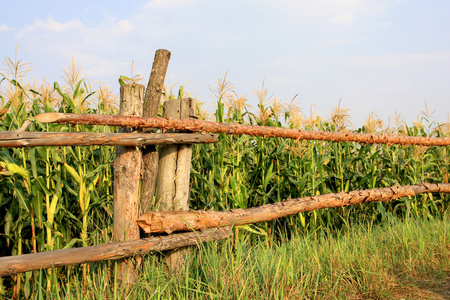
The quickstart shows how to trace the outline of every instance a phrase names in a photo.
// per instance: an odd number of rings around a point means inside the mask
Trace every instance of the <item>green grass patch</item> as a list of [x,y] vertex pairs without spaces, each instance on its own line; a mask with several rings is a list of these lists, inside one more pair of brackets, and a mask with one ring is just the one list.
[[159,254],[150,255],[144,259],[141,274],[136,285],[126,290],[115,275],[115,262],[107,262],[89,265],[88,277],[82,278],[82,268],[71,268],[67,275],[52,279],[50,285],[41,289],[35,284],[36,289],[32,293],[33,298],[78,299],[123,299],[127,294],[129,299],[397,299],[401,298],[416,299],[443,299],[447,287],[450,268],[450,223],[447,215],[442,219],[420,220],[409,218],[403,221],[394,220],[377,225],[365,224],[350,225],[338,231],[320,228],[306,235],[301,234],[279,243],[264,240],[250,242],[249,237],[206,244],[194,249],[187,257],[179,274],[173,275],[166,270]]

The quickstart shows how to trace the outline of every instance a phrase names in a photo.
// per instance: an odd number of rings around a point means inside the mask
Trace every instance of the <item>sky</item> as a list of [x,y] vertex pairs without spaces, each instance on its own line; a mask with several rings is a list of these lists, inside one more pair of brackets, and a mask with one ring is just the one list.
[[167,49],[172,53],[166,77],[166,85],[184,85],[186,89],[212,109],[216,100],[211,97],[210,87],[227,73],[227,81],[232,83],[237,94],[246,96],[252,106],[258,105],[255,90],[260,90],[263,82],[269,93],[285,103],[296,103],[308,116],[312,105],[321,118],[326,118],[341,99],[341,106],[348,108],[354,127],[361,127],[371,111],[385,121],[397,113],[410,125],[425,108],[425,104],[434,111],[433,120],[440,123],[450,122],[450,0],[317,0],[313,1],[299,0],[239,0],[167,0],[135,1],[35,0],[0,1],[0,59],[14,58],[16,45],[18,58],[31,63],[35,69],[27,75],[28,79],[62,82],[63,68],[69,66],[72,60],[81,65],[91,83],[109,84],[116,94],[119,89],[118,78],[122,75],[129,76],[134,60],[134,74],[139,74],[145,79],[140,83],[147,84],[156,49]]

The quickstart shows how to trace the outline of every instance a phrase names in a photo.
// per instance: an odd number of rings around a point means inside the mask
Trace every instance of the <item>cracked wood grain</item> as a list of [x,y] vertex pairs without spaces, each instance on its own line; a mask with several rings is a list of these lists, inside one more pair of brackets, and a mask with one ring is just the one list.
[[[170,51],[163,49],[156,50],[151,72],[145,94],[143,117],[157,117],[160,104],[165,77],[171,55]],[[142,150],[143,154],[143,159],[141,197],[141,212],[148,212],[155,204],[153,199],[155,194],[157,172],[158,170],[158,161],[159,159],[157,147],[151,145]],[[151,133],[155,131],[148,127],[144,132]]]
[[171,144],[184,144],[207,143],[213,143],[218,141],[218,135],[210,134],[167,133],[162,134],[160,133],[149,134],[141,133],[108,133],[86,132],[27,132],[15,130],[11,131],[0,132],[0,148],[5,147],[25,147],[48,146],[79,146],[102,145],[114,145],[121,146],[142,147],[148,145]]
[[446,183],[423,183],[423,184],[404,186],[395,186],[384,188],[372,189],[321,195],[296,199],[288,199],[277,203],[246,209],[234,209],[220,212],[210,211],[166,212],[155,212],[147,213],[139,217],[137,221],[138,225],[147,233],[165,232],[169,233],[181,231],[187,231],[224,226],[236,225],[235,226],[268,221],[308,211],[327,208],[361,204],[369,202],[390,201],[404,197],[412,196],[424,193],[450,193],[450,184]]
[[[192,145],[164,145],[159,148],[159,161],[156,185],[156,195],[157,207],[159,211],[189,211],[189,205],[190,179],[190,174],[192,151]],[[194,115],[195,111],[195,100],[190,98],[185,99],[176,99],[165,101],[163,108],[163,114],[172,119],[177,119],[188,118]],[[172,250],[167,252],[164,259],[171,270],[177,273],[183,264],[184,257],[186,254],[187,249]]]

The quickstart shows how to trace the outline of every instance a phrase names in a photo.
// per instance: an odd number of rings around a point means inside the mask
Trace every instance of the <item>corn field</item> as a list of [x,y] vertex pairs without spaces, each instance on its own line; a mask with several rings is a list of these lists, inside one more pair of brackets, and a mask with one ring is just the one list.
[[[194,210],[245,208],[278,202],[285,199],[345,191],[421,183],[448,182],[450,147],[391,146],[290,140],[243,136],[222,135],[216,144],[193,145],[190,207]],[[115,148],[110,146],[91,146],[87,147],[60,147],[4,148],[0,150],[0,256],[5,256],[100,244],[111,241],[113,202],[113,173],[112,166],[115,156]],[[444,137],[450,135],[450,124],[437,124],[432,120],[430,111],[424,111],[410,127],[399,119],[386,126],[373,113],[363,126],[355,130],[351,128],[348,110],[338,105],[329,116],[318,117],[313,110],[307,117],[296,104],[281,104],[276,97],[271,97],[264,86],[256,92],[259,102],[256,108],[251,108],[246,97],[238,95],[224,77],[217,82],[217,86],[210,88],[217,102],[214,114],[209,115],[202,108],[202,103],[198,102],[198,118],[221,122],[330,131],[348,131],[416,136]],[[46,83],[36,86],[27,83],[24,76],[29,67],[20,61],[8,59],[4,61],[7,68],[0,76],[0,131],[20,129],[24,122],[43,112],[118,114],[118,100],[107,87],[93,88],[84,77],[82,69],[73,64],[64,71],[64,85]],[[406,198],[391,202],[308,212],[276,221],[237,228],[241,235],[250,235],[256,238],[273,239],[287,237],[297,231],[311,232],[321,227],[334,228],[360,221],[376,222],[408,216],[430,219],[440,216],[450,208],[449,196],[437,195],[421,195],[410,199]],[[116,132],[117,128],[102,126],[43,124],[34,121],[28,130],[60,132],[77,131],[102,132]],[[15,276],[14,282],[3,284],[22,287],[26,295],[31,289],[30,273]],[[186,93],[181,86],[177,95],[173,95],[172,88],[165,88],[164,98],[184,97]],[[121,80],[137,81],[133,76]]]

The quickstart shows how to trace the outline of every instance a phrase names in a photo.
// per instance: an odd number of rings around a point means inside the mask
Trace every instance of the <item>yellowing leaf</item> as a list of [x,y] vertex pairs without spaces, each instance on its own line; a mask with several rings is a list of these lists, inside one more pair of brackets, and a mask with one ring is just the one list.
[[64,166],[67,171],[79,185],[80,184],[82,183],[82,180],[80,176],[76,170],[73,167],[66,163],[64,163]]

